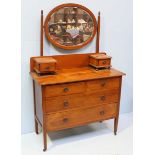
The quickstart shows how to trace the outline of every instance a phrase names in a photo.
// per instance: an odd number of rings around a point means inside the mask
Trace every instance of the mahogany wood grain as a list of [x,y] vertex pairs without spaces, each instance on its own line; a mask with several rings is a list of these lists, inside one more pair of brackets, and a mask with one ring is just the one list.
[[86,67],[84,68],[78,68],[70,69],[58,70],[56,75],[42,76],[38,76],[36,73],[32,72],[31,73],[32,78],[39,84],[41,85],[58,84],[66,83],[71,82],[85,81],[90,80],[100,79],[112,77],[119,77],[126,74],[111,68],[109,71],[109,69],[105,70],[101,70],[97,71],[94,69],[90,67]]
[[91,56],[90,54],[89,64],[92,66],[96,68],[100,68],[109,67],[111,66],[111,58],[113,58],[105,54],[92,54]]
[[40,56],[43,56],[43,48],[44,44],[43,46],[44,38],[43,33],[44,35],[43,29],[44,31],[43,24],[43,10],[41,10],[41,17],[40,30]]
[[54,72],[56,69],[56,65],[57,61],[51,57],[37,57],[39,58],[34,58],[34,69],[33,67],[34,71],[36,71],[38,73],[47,73]]
[[117,89],[113,89],[111,90],[107,90],[103,91],[103,90],[91,92],[86,93],[86,98],[84,102],[84,105],[87,106],[91,106],[99,104],[103,105],[104,104],[113,104],[113,103],[117,104],[119,101],[119,90]]
[[97,31],[96,44],[96,53],[99,53],[100,51],[99,47],[100,45],[100,11],[98,14],[98,20],[97,27]]
[[[34,57],[30,59],[30,74],[35,83],[33,84],[34,90],[34,105],[35,121],[40,123],[42,127],[43,131],[43,137],[44,147],[43,151],[47,150],[47,132],[52,131],[60,130],[73,127],[79,126],[98,121],[102,121],[108,119],[114,118],[114,133],[116,134],[117,130],[120,104],[121,86],[122,76],[125,74],[113,68],[109,69],[99,70],[97,71],[93,68],[89,66],[89,58],[90,54],[77,54],[62,56],[51,56],[58,61],[59,66],[57,70],[55,75],[50,75],[40,76],[34,72],[33,68],[35,64],[34,63]],[[38,124],[36,124],[36,132],[38,129]]]
[[111,59],[100,60],[96,60],[92,58],[90,58],[90,63],[89,64],[94,67],[97,68],[103,68],[106,67],[104,68],[111,67]]
[[121,92],[122,78],[121,76],[119,84],[119,97],[118,101],[117,108],[116,116],[114,120],[114,133],[116,136],[117,132],[118,124],[119,116],[120,106]]
[[107,59],[105,60],[101,60],[97,61],[99,62],[99,67],[104,67],[112,65],[111,64],[111,59]]
[[116,103],[116,104],[118,103],[119,93],[117,89],[116,90],[114,89],[115,90],[105,91],[99,91],[92,93],[84,93],[61,96],[46,98],[44,101],[44,102],[46,105],[46,113],[62,111],[67,110],[84,107],[89,107],[97,105],[109,104]]
[[74,83],[63,84],[59,85],[61,84],[53,85],[49,85],[44,87],[44,91],[45,97],[50,97],[54,96],[67,95],[71,94],[80,93],[84,92],[86,89],[85,83],[83,82],[78,82]]
[[83,107],[85,99],[85,95],[83,93],[79,93],[79,94],[66,95],[62,96],[50,97],[45,99],[46,109],[46,113],[61,111],[62,111],[75,108],[83,106],[81,107]]
[[[89,56],[93,54],[94,53],[87,53],[83,54],[77,54],[61,55],[45,56],[41,57],[43,56],[31,57],[30,60],[30,71],[33,72],[33,67],[34,69],[35,64],[34,60],[37,58],[52,58],[56,59],[57,63],[57,68],[58,70],[65,69],[80,68],[89,66]],[[101,52],[104,54],[105,54],[105,52]]]
[[114,117],[116,116],[116,104],[109,104],[107,105],[103,105],[92,107],[86,108],[82,108],[74,110],[67,111],[61,112],[53,113],[46,115],[47,123],[47,130],[49,131],[60,130],[72,127],[74,127],[86,124],[90,122],[93,122],[102,120]]
[[106,78],[95,80],[91,80],[86,82],[87,84],[87,91],[93,92],[97,90],[108,90],[119,89],[119,81],[120,77],[114,77],[112,78],[108,78],[104,79]]
[[42,107],[40,107],[42,110],[42,114],[43,112],[42,117],[43,121],[42,125],[43,135],[43,142],[44,146],[43,151],[46,151],[47,149],[47,122],[46,115],[45,110],[46,112],[46,106],[44,102],[45,94],[44,93],[44,89],[41,85],[41,93],[42,99],[41,97],[42,101]]
[[95,59],[90,57],[89,62],[90,65],[98,66],[98,60]]
[[35,89],[35,83],[33,79],[33,92],[34,106],[34,112],[35,126],[35,130],[36,134],[40,133],[38,131],[38,123],[36,117],[36,102]]

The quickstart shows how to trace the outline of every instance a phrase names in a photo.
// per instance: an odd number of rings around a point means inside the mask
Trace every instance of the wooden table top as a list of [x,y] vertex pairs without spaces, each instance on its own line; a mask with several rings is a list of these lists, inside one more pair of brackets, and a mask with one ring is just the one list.
[[117,77],[125,75],[124,73],[117,70],[113,68],[110,69],[100,70],[97,71],[91,67],[83,67],[81,68],[77,68],[67,69],[57,70],[57,73],[54,75],[48,75],[40,76],[38,75],[34,72],[30,72],[30,74],[35,81],[40,85],[60,84],[65,83],[81,81],[91,80],[93,79],[97,79],[113,77]]

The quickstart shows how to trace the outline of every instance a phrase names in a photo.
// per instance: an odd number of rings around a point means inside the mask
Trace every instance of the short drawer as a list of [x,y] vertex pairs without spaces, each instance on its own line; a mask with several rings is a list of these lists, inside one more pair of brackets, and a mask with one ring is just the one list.
[[86,96],[85,104],[89,105],[102,104],[107,104],[118,103],[119,101],[119,93],[118,89],[114,89],[112,90],[100,91],[93,93],[88,93]]
[[106,67],[111,65],[111,59],[107,59],[103,60],[99,60],[99,62],[98,62],[100,67]]
[[72,95],[68,95],[55,97],[47,98],[45,100],[46,113],[55,112],[59,111],[66,110],[79,107],[83,107],[84,106],[84,102],[86,98],[85,94],[74,94]]
[[40,65],[40,72],[50,72],[55,71],[56,67],[56,65],[54,64],[49,64],[51,63],[48,64],[44,64]]
[[99,90],[103,91],[101,90],[106,90],[119,89],[120,85],[120,78],[118,77],[114,78],[108,78],[96,80],[87,81],[87,91],[94,91]]
[[45,86],[44,93],[44,97],[47,97],[58,96],[72,94],[76,93],[80,93],[85,92],[86,88],[85,82],[79,82],[75,83],[61,84],[53,85]]
[[89,65],[90,65],[96,68],[107,68],[111,67],[111,57],[105,54],[92,54],[94,55],[90,55],[89,61]]
[[53,130],[59,130],[68,128],[82,125],[93,122],[106,119],[112,118],[116,116],[117,105],[115,104],[110,104],[106,105],[102,105],[93,107],[77,109],[75,110],[65,111],[63,112],[53,113],[46,115],[47,125],[47,129],[48,131]]

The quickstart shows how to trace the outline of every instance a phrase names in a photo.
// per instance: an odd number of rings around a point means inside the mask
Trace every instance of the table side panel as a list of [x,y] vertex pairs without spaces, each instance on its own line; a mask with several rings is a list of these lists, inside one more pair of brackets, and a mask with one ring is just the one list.
[[38,85],[35,81],[35,89],[36,103],[36,115],[38,119],[41,124],[43,123],[43,115],[42,100],[42,89],[40,85]]

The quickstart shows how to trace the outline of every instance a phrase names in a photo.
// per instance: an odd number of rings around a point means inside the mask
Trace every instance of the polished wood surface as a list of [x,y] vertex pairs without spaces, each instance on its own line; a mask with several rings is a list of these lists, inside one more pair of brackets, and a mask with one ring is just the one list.
[[103,90],[101,91],[107,90],[111,90],[120,88],[119,87],[119,85],[120,77],[116,77],[112,78],[106,78],[102,79],[94,80],[87,81],[87,90],[91,92],[98,90]]
[[85,108],[75,109],[70,111],[66,111],[55,113],[53,113],[46,115],[47,121],[47,130],[49,131],[60,130],[72,127],[74,127],[82,125],[101,120],[109,119],[110,118],[114,118],[116,115],[116,104],[110,104],[106,105],[101,105],[93,107],[89,107]]
[[111,58],[113,58],[105,54],[92,54],[91,56],[90,54],[89,64],[94,67],[98,69],[99,68],[107,68],[111,67]]
[[[57,69],[59,70],[64,69],[68,69],[81,68],[85,67],[89,65],[89,56],[93,53],[87,53],[83,54],[77,54],[61,55],[46,56],[42,56],[32,57],[30,59],[30,72],[33,72],[33,69],[35,64],[34,59],[37,58],[54,58],[57,62]],[[106,52],[101,52],[104,53]]]
[[65,95],[61,96],[51,97],[45,99],[46,114],[47,113],[61,111],[72,109],[79,107],[84,106],[85,102],[84,96],[85,97],[83,93],[79,93],[77,94]]
[[[47,56],[44,58],[54,58],[57,62],[58,66],[54,75],[45,75],[41,76],[34,72],[35,58],[41,58],[39,57],[32,57],[30,60],[30,74],[34,82],[34,93],[35,123],[35,129],[38,134],[38,125],[40,124],[43,130],[44,152],[47,148],[47,132],[52,131],[60,130],[73,127],[79,126],[98,121],[99,122],[109,119],[114,119],[114,134],[116,134],[117,130],[119,114],[120,101],[121,89],[122,76],[125,74],[113,68],[109,69],[105,69],[97,70],[89,65],[89,59],[91,52],[86,54],[79,54],[65,55],[53,56],[51,57]],[[97,59],[100,61],[103,59]]]
[[99,67],[104,67],[112,65],[111,64],[111,59],[107,59],[105,60],[99,60]]
[[41,10],[41,17],[40,30],[40,56],[43,56],[43,52],[44,40],[44,32],[43,19],[43,10]]
[[99,91],[88,93],[89,92],[76,94],[60,96],[46,98],[45,101],[46,113],[61,111],[74,109],[77,108],[86,107],[90,107],[96,105],[101,105],[105,104],[118,103],[119,97],[118,99],[119,91],[116,89],[108,91]]
[[111,67],[111,59],[106,59],[100,60],[102,59],[99,60],[91,58],[90,59],[90,63],[89,64],[94,67],[97,68],[106,68]]
[[124,75],[126,75],[125,74],[121,72],[114,69],[106,70],[101,70],[97,71],[91,67],[87,67],[83,68],[78,68],[70,69],[58,70],[56,74],[56,75],[39,76],[34,72],[32,72],[30,73],[32,77],[35,81],[41,85],[55,84],[59,84],[71,82],[83,81],[90,80],[106,78],[113,77],[118,77]]
[[85,85],[85,83],[83,82],[79,82],[77,83],[73,83],[61,84],[61,85],[59,84],[55,85],[51,85],[44,87],[45,98],[46,97],[50,97],[54,96],[67,95],[71,94],[80,93],[84,92],[86,90]]
[[36,73],[48,73],[55,72],[56,68],[56,65],[57,61],[51,57],[37,57],[39,58],[34,58],[34,71],[36,71]]
[[105,53],[99,53],[97,54],[91,54],[90,57],[95,59],[100,60],[112,58],[113,57],[109,56]]
[[100,51],[99,46],[100,48],[100,13],[99,11],[98,16],[97,28],[97,32],[96,43],[96,53],[99,53]]

